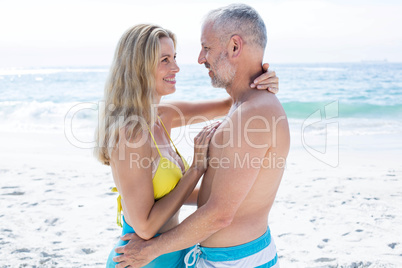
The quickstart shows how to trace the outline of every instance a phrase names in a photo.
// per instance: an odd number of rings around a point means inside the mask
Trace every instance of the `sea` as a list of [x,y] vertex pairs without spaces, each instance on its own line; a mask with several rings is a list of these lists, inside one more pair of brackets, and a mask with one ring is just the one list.
[[[286,111],[292,130],[322,133],[327,131],[326,122],[339,124],[337,135],[344,136],[353,135],[402,134],[402,63],[374,62],[363,62],[359,63],[281,64],[271,64],[270,69],[275,71],[279,79],[279,92],[277,96]],[[110,67],[71,67],[5,68],[0,69],[0,132],[66,132],[68,127],[71,134],[82,135],[81,139],[91,139],[93,131],[97,124],[99,105],[103,97],[104,86]],[[177,77],[176,93],[164,97],[163,100],[186,100],[193,101],[227,97],[226,90],[212,87],[206,69],[200,65],[182,65]]]

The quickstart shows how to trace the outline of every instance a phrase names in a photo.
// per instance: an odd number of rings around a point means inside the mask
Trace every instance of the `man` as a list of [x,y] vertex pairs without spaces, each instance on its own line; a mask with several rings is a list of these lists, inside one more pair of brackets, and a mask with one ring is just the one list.
[[198,61],[208,67],[213,86],[225,88],[234,101],[229,113],[215,134],[209,146],[209,165],[203,179],[198,198],[198,209],[178,226],[167,232],[148,241],[143,241],[134,235],[128,235],[125,239],[134,239],[128,245],[115,251],[123,254],[113,259],[121,263],[115,267],[140,267],[162,254],[190,247],[199,243],[186,257],[186,262],[197,263],[197,267],[278,267],[276,249],[270,235],[268,224],[268,216],[276,195],[284,170],[290,142],[288,123],[283,109],[275,95],[250,88],[250,83],[262,73],[261,66],[267,39],[265,24],[256,11],[247,5],[237,4],[211,11],[203,23],[201,40],[202,48]]

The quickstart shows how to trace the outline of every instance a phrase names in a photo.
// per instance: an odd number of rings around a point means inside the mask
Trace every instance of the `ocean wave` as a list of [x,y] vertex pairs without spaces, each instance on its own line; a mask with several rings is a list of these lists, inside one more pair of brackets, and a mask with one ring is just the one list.
[[[402,104],[390,105],[380,105],[364,103],[343,102],[339,101],[335,101],[338,103],[338,116],[344,118],[402,118]],[[283,102],[282,104],[286,112],[288,117],[293,118],[307,118],[314,113],[320,110],[324,117],[325,115],[325,107],[334,101],[329,102]]]
[[[389,134],[402,135],[402,121],[398,120],[397,118],[384,120],[384,119],[353,118],[334,118],[330,120],[323,120],[310,125],[307,119],[301,119],[289,118],[290,131],[294,136],[299,137],[306,135],[314,138],[315,139],[320,139],[324,136],[336,136],[340,137],[345,136],[359,136],[376,135]],[[330,131],[328,131],[328,127],[331,127]]]
[[92,129],[96,126],[98,113],[97,110],[97,103],[84,103],[74,102],[66,103],[42,102],[34,101],[30,102],[14,101],[8,101],[4,102],[0,102],[0,131],[34,131],[45,132],[62,131],[64,128],[66,119],[71,121],[71,126],[78,130]]

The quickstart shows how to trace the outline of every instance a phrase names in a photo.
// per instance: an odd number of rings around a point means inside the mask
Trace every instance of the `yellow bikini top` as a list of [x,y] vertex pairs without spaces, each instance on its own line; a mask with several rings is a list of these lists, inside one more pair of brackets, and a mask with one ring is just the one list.
[[[183,175],[181,168],[171,161],[164,157],[162,155],[155,140],[153,135],[149,129],[149,131],[151,136],[159,153],[160,159],[158,166],[153,178],[154,198],[157,200],[163,197],[172,191],[175,187]],[[174,147],[176,152],[180,157],[183,162],[186,172],[189,168],[188,164],[178,151],[171,138],[164,125],[162,120],[158,117],[165,131]]]
[[[158,166],[153,178],[154,199],[157,200],[163,197],[172,191],[180,180],[183,175],[181,168],[171,161],[165,157],[163,157],[160,151],[152,133],[148,127],[149,132],[151,136],[158,151],[160,158]],[[176,152],[182,160],[186,171],[188,170],[189,166],[188,164],[178,151],[165,127],[162,120],[158,117],[165,131],[174,147]],[[117,199],[117,213],[118,211],[117,220],[117,224],[122,227],[121,220],[121,213],[122,209],[121,200],[120,194]],[[112,187],[112,192],[118,192],[116,187]]]

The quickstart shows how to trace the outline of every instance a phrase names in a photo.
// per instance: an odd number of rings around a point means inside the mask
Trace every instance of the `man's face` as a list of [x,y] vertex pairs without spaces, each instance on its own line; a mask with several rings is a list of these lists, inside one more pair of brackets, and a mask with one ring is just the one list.
[[231,84],[235,76],[236,71],[234,67],[230,62],[228,57],[228,53],[225,47],[221,44],[219,39],[213,31],[211,24],[205,24],[202,30],[201,41],[202,46],[198,61],[200,64],[204,64],[209,71],[209,75],[211,78],[212,86],[222,88],[228,88]]

